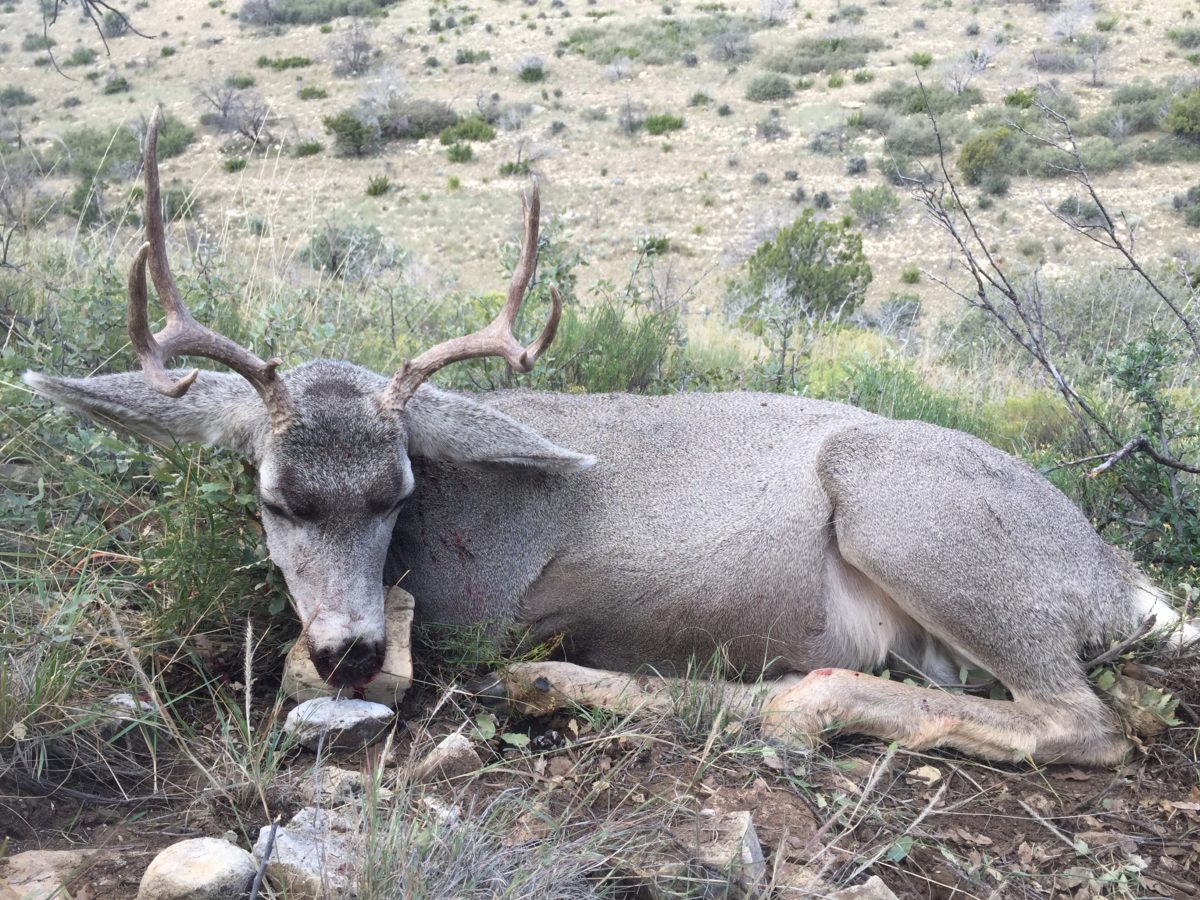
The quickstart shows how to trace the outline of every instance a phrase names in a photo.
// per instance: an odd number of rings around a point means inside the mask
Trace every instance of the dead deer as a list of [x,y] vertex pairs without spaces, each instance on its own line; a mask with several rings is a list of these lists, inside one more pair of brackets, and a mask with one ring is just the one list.
[[[129,279],[129,333],[143,372],[74,379],[26,373],[28,386],[59,404],[154,441],[201,441],[233,448],[254,462],[270,556],[284,573],[317,670],[331,685],[361,685],[378,672],[384,649],[384,587],[405,572],[420,620],[453,624],[523,624],[537,637],[560,636],[569,662],[516,666],[501,688],[514,699],[551,688],[584,700],[601,695],[614,705],[662,704],[661,683],[620,674],[650,669],[667,676],[718,650],[734,672],[763,686],[733,689],[746,711],[761,715],[766,734],[801,743],[834,726],[919,748],[948,747],[991,759],[1112,764],[1129,748],[1117,719],[1085,679],[1080,655],[1134,632],[1147,615],[1178,625],[1179,617],[1123,555],[1106,544],[1069,500],[1029,466],[969,435],[917,422],[889,420],[847,405],[769,394],[570,395],[520,390],[473,396],[441,390],[426,382],[438,369],[461,359],[495,356],[526,372],[552,342],[562,307],[558,294],[540,338],[523,349],[510,331],[537,266],[539,209],[536,189],[524,208],[524,242],[505,305],[489,327],[428,349],[388,378],[344,361],[315,360],[285,371],[197,323],[186,310],[168,265],[156,157],[157,113],[145,137],[146,244],[136,253]],[[989,672],[1012,692],[1011,702],[946,691],[964,665]],[[904,664],[935,686],[917,687],[866,674],[886,664]],[[231,373],[166,370],[173,356],[202,356],[224,365]],[[164,330],[149,334],[146,265],[167,314]]]

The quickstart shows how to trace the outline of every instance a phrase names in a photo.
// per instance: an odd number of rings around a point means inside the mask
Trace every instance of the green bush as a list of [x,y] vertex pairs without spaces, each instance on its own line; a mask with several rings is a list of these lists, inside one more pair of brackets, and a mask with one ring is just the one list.
[[[102,128],[95,126],[83,126],[66,131],[63,137],[67,165],[71,171],[85,179],[107,176],[118,171],[136,170],[141,158],[141,149],[137,133],[125,126]],[[158,155],[161,160],[179,155],[193,142],[195,135],[193,130],[176,117],[165,114],[160,124],[158,135]]]
[[525,160],[517,160],[503,162],[498,170],[500,175],[505,176],[515,176],[528,175],[530,171],[529,163]]
[[1192,50],[1200,48],[1200,27],[1179,27],[1168,30],[1168,37],[1175,43],[1182,48]]
[[383,140],[412,139],[421,139],[437,134],[457,124],[460,118],[449,105],[443,102],[420,99],[406,100],[399,97],[391,97],[371,109],[377,120]]
[[249,74],[240,74],[236,73],[226,78],[226,84],[230,87],[237,89],[246,89],[254,86],[257,83],[255,77]]
[[1184,193],[1175,195],[1173,199],[1173,207],[1183,215],[1185,223],[1190,227],[1200,227],[1200,185],[1194,185]]
[[366,190],[366,194],[371,197],[375,197],[385,195],[391,190],[392,184],[388,175],[379,175],[370,177]]
[[930,112],[939,117],[956,112],[963,112],[982,102],[983,97],[980,91],[972,87],[968,87],[959,94],[939,84],[927,85],[924,89],[919,85],[908,85],[897,82],[875,93],[871,98],[871,102],[903,114],[925,114]]
[[314,100],[325,99],[329,96],[326,89],[322,87],[309,85],[302,87],[298,93],[299,100]]
[[21,48],[26,51],[34,51],[47,50],[54,46],[56,42],[53,38],[41,34],[27,33],[22,40]]
[[799,40],[790,51],[778,53],[768,58],[765,63],[766,67],[775,71],[796,75],[806,75],[824,71],[828,72],[861,69],[866,66],[869,54],[884,47],[883,41],[877,38],[860,35],[843,35],[845,36],[806,37]]
[[224,160],[223,165],[224,170],[229,173],[235,173],[241,171],[247,167],[247,160],[243,157],[231,157]]
[[90,47],[80,45],[74,48],[70,54],[61,63],[67,67],[74,67],[87,65],[95,61],[98,54],[96,50]]
[[890,154],[898,154],[906,156],[928,156],[938,153],[937,137],[928,118],[921,116],[908,116],[896,123],[887,134],[884,141],[884,149]]
[[474,153],[472,148],[469,144],[463,143],[453,143],[447,147],[447,157],[449,162],[456,163],[466,163],[471,161],[474,157]]
[[132,85],[122,76],[117,76],[108,80],[105,84],[102,90],[102,94],[110,95],[127,92],[132,89]]
[[37,98],[20,87],[14,86],[7,86],[0,89],[0,109],[6,109],[19,106],[35,104]]
[[358,281],[385,266],[395,261],[395,255],[387,246],[380,231],[375,226],[343,225],[327,221],[313,232],[308,243],[300,252],[301,258],[305,259],[313,269],[326,272],[335,277],[348,281]]
[[878,227],[888,223],[900,209],[900,201],[895,191],[886,185],[877,185],[869,188],[857,187],[852,189],[849,199],[850,206],[859,222],[868,227]]
[[932,53],[921,51],[915,51],[908,56],[907,61],[915,67],[924,69],[929,67],[933,61],[933,57]]
[[299,158],[312,156],[320,153],[325,148],[319,141],[313,140],[307,140],[297,144],[295,148],[295,156]]
[[794,95],[795,91],[791,81],[783,75],[772,73],[756,76],[751,82],[746,91],[746,98],[755,102],[771,102],[788,99]]
[[1034,88],[1018,88],[1005,96],[1003,101],[1006,106],[1019,109],[1028,109],[1032,108],[1038,98],[1038,91]]
[[293,24],[307,25],[327,23],[334,19],[349,16],[369,17],[378,15],[386,8],[399,0],[245,0],[239,13],[241,20],[250,24],[260,25]]
[[529,57],[521,61],[519,65],[517,74],[520,81],[528,83],[537,83],[542,81],[546,78],[546,73],[543,61],[537,57]]
[[357,111],[344,111],[334,115],[324,117],[322,121],[326,132],[334,135],[336,149],[344,155],[358,157],[368,155],[378,149],[381,133],[379,123]]
[[497,134],[495,128],[478,116],[472,116],[442,130],[440,134],[440,143],[447,146],[464,142],[487,142],[493,140]]
[[272,58],[262,54],[256,61],[257,68],[268,68],[277,71],[308,67],[312,64],[312,60],[308,57],[300,56],[278,57]]
[[1100,207],[1090,200],[1082,198],[1076,195],[1072,195],[1059,202],[1055,208],[1057,213],[1077,225],[1096,225],[1105,223]]
[[963,143],[957,161],[957,165],[967,183],[971,185],[979,185],[988,174],[1010,174],[1013,170],[1013,153],[1018,142],[1017,137],[1011,129],[1006,126],[999,126],[976,134]]
[[685,125],[684,118],[666,113],[648,116],[644,122],[644,128],[649,134],[657,136],[683,129]]
[[491,57],[491,53],[487,50],[472,50],[465,48],[461,48],[456,51],[455,63],[460,65],[467,64],[473,64],[490,61]]
[[1167,130],[1178,136],[1193,140],[1200,139],[1200,89],[1193,89],[1175,100],[1170,108],[1164,123]]
[[901,281],[905,284],[911,285],[919,283],[921,276],[920,268],[914,263],[904,265],[901,271]]

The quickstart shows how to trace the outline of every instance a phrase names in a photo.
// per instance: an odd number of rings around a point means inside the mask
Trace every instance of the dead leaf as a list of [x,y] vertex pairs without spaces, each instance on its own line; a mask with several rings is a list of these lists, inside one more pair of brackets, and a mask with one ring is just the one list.
[[925,765],[906,773],[906,779],[910,784],[921,783],[928,787],[938,783],[942,778],[942,773],[938,768],[931,765]]

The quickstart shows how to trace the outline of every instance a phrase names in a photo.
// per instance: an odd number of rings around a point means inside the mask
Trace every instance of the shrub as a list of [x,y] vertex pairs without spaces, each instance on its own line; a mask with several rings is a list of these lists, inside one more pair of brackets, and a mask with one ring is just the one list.
[[729,104],[721,104],[717,109],[718,116],[723,117],[731,116],[733,111]]
[[813,204],[816,209],[823,210],[829,210],[832,206],[832,200],[827,191],[818,191],[813,196]]
[[126,92],[130,91],[132,87],[128,80],[121,76],[117,76],[108,80],[105,84],[102,90],[102,94],[109,95]]
[[460,65],[486,62],[491,59],[491,53],[487,50],[482,50],[478,51],[465,48],[461,48],[456,51],[455,63]]
[[6,109],[19,106],[30,105],[36,102],[36,97],[18,86],[8,86],[0,89],[0,109]]
[[1011,180],[1008,174],[997,172],[988,172],[983,177],[979,185],[986,196],[1006,196],[1011,186]]
[[307,261],[313,269],[326,272],[347,281],[357,281],[391,261],[391,254],[386,247],[381,232],[374,226],[348,225],[326,222],[313,232],[308,243],[300,252],[301,257]]
[[459,143],[473,141],[485,142],[493,140],[497,134],[495,128],[477,115],[463,120],[442,130],[440,134],[440,143],[447,146]]
[[546,77],[546,73],[543,61],[538,57],[527,57],[521,61],[518,67],[517,74],[520,81],[528,83],[535,83],[543,81]]
[[957,93],[941,85],[929,85],[922,90],[921,85],[908,85],[901,83],[894,83],[888,87],[877,92],[870,98],[873,103],[904,114],[924,114],[931,112],[939,117],[949,113],[965,111],[982,102],[983,96],[977,88],[969,87]]
[[770,180],[769,174],[763,171],[759,171],[754,174],[751,179],[752,183],[757,186],[764,186],[768,184]]
[[703,107],[712,104],[712,99],[708,94],[703,91],[697,91],[689,98],[688,107]]
[[[904,266],[901,270],[900,276],[903,283],[911,285],[919,283],[921,277],[921,273],[919,267],[915,263],[911,263]],[[915,315],[912,317],[915,319]]]
[[991,173],[1007,174],[1010,170],[1011,158],[1016,142],[1015,134],[1007,126],[1000,126],[976,134],[963,143],[957,161],[957,165],[967,183],[973,185],[981,184],[985,176]]
[[850,205],[855,215],[862,224],[872,227],[879,227],[890,221],[900,209],[900,201],[895,191],[886,185],[877,185],[870,188],[856,187],[852,189],[849,199]]
[[[238,16],[242,21],[256,25],[295,24],[307,25],[327,23],[334,19],[353,15],[362,16],[375,15],[399,0],[244,0]],[[330,27],[323,24],[323,29]]]
[[105,37],[112,38],[116,38],[125,35],[130,29],[130,25],[128,19],[122,14],[116,10],[110,9],[104,13],[102,20],[102,30]]
[[755,102],[771,102],[787,99],[793,96],[795,92],[791,81],[782,75],[771,73],[760,75],[752,80],[746,91],[746,98]]
[[[127,126],[111,127],[82,126],[68,131],[63,135],[63,143],[68,153],[69,167],[72,172],[88,180],[116,173],[123,177],[130,177],[136,172],[141,160],[141,148],[137,134]],[[193,130],[176,117],[165,114],[160,124],[158,136],[158,155],[161,160],[179,155],[193,142],[195,135]]]
[[684,129],[684,118],[667,113],[648,116],[642,125],[649,134],[656,136]]
[[276,71],[280,71],[297,68],[302,68],[310,66],[313,62],[310,58],[302,56],[295,56],[271,58],[265,55],[261,55],[256,61],[257,68],[269,68]]
[[1043,73],[1055,73],[1064,74],[1076,72],[1084,68],[1085,60],[1083,56],[1074,50],[1067,47],[1038,48],[1032,52],[1031,63],[1036,72]]
[[774,55],[765,62],[768,69],[795,75],[805,75],[823,71],[851,70],[865,68],[869,54],[884,47],[883,41],[877,38],[859,35],[845,35],[843,36],[809,37],[800,39],[792,50]]
[[1104,218],[1099,206],[1090,200],[1073,195],[1059,202],[1056,207],[1056,212],[1077,225],[1096,225],[1104,223]]
[[453,143],[447,149],[447,157],[450,162],[455,163],[465,163],[471,161],[474,157],[473,149],[469,144],[463,143]]
[[872,277],[871,269],[862,250],[862,237],[841,222],[818,222],[811,210],[805,210],[800,217],[758,248],[747,262],[744,275],[732,285],[725,305],[744,327],[764,336],[773,352],[779,355],[779,374],[781,378],[788,366],[792,337],[800,325],[818,321],[835,321],[851,314],[861,305]]
[[827,81],[827,87],[834,89],[839,88],[843,86],[845,82],[844,76],[839,70],[830,75]]
[[322,87],[309,85],[302,87],[298,93],[299,100],[314,100],[325,99],[329,96],[326,89]]
[[1200,48],[1200,27],[1179,27],[1168,30],[1168,37],[1175,43],[1182,48],[1192,50]]
[[74,67],[87,65],[95,61],[97,57],[97,51],[90,47],[84,46],[77,46],[72,51],[63,61],[63,65],[69,67]]
[[867,161],[865,157],[860,155],[856,155],[851,157],[847,160],[846,171],[848,175],[856,175],[865,173],[867,170]]
[[857,84],[863,84],[873,82],[875,78],[875,73],[872,71],[864,69],[859,69],[853,73],[853,81]]
[[231,157],[224,160],[223,165],[224,170],[229,173],[235,173],[243,170],[247,165],[247,160],[243,157]]
[[782,123],[776,118],[767,118],[756,123],[756,134],[758,138],[768,141],[768,142],[788,138],[790,133]]
[[1038,99],[1038,91],[1034,88],[1018,88],[1005,96],[1003,101],[1006,106],[1019,109],[1030,109]]
[[360,157],[376,151],[381,135],[380,123],[358,111],[344,111],[334,115],[324,117],[322,121],[326,132],[334,135],[336,149],[344,155]]
[[48,50],[56,44],[55,40],[45,35],[30,33],[24,36],[21,45],[22,50],[29,51],[33,51]]
[[1171,106],[1164,123],[1167,130],[1179,136],[1193,140],[1200,139],[1200,88],[1192,90],[1176,99]]
[[393,96],[374,108],[383,140],[406,139],[420,139],[437,134],[457,124],[460,118],[449,105],[443,102],[420,99],[408,100]]
[[907,61],[916,68],[927,68],[932,64],[933,58],[932,53],[921,51],[915,51],[908,56]]
[[938,149],[937,137],[928,119],[923,116],[911,116],[900,120],[888,133],[884,141],[884,149],[891,154],[900,154],[908,156],[929,156],[937,153]]
[[301,158],[312,156],[320,153],[325,148],[319,141],[313,140],[307,140],[297,144],[294,151],[296,157]]
[[369,178],[366,190],[366,194],[371,197],[381,196],[389,192],[392,186],[390,179],[387,175],[378,175]]
[[226,79],[226,84],[230,87],[241,90],[252,87],[256,84],[256,80],[254,76],[247,74],[233,74]]
[[498,170],[500,175],[505,176],[511,176],[528,175],[530,171],[528,160],[517,160],[503,162]]

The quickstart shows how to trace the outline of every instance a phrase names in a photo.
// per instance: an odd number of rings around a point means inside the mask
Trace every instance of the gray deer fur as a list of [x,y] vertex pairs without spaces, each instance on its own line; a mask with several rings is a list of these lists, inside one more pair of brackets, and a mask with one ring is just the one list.
[[[399,418],[380,414],[376,399],[388,379],[348,363],[316,360],[283,374],[296,419],[283,435],[273,434],[255,391],[240,376],[205,372],[182,399],[167,398],[148,387],[140,372],[69,380],[27,373],[31,389],[71,409],[155,441],[199,441],[231,447],[258,465],[269,551],[285,577],[314,652],[344,653],[348,643],[381,640],[384,581],[405,573],[421,621],[528,625],[540,639],[562,635],[568,660],[605,669],[683,671],[690,660],[720,650],[742,677],[778,679],[763,708],[779,734],[801,740],[833,724],[920,747],[948,746],[991,758],[1108,764],[1128,749],[1116,718],[1088,686],[1079,655],[1132,632],[1149,612],[1163,625],[1178,618],[1123,555],[1102,541],[1070,501],[1027,465],[971,436],[926,424],[891,420],[840,404],[766,394],[578,395],[511,390],[472,397],[423,385]],[[989,671],[1013,693],[1013,702],[991,701],[857,674],[900,661],[941,683],[957,682],[961,663]],[[358,680],[374,675],[367,660]]]

